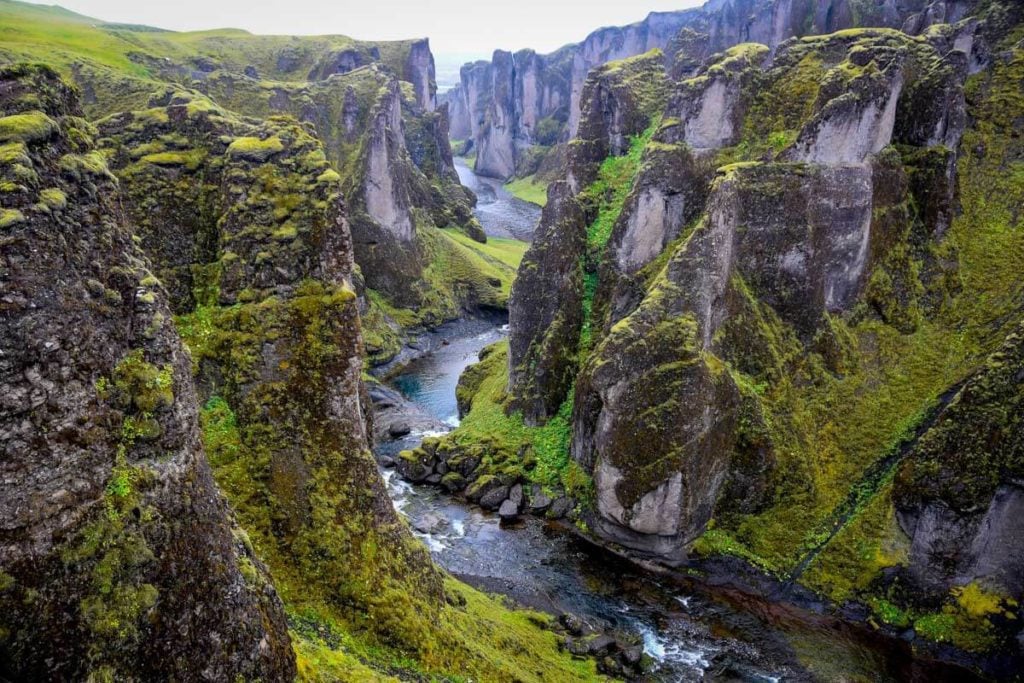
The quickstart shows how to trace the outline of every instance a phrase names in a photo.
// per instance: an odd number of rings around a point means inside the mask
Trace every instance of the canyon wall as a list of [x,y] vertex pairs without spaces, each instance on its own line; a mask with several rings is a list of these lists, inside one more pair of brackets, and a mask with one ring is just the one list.
[[546,148],[576,137],[582,112],[581,98],[588,73],[597,66],[657,49],[665,51],[666,68],[676,76],[691,72],[703,59],[732,46],[748,42],[764,44],[772,49],[791,37],[829,33],[853,27],[887,27],[917,34],[935,24],[957,22],[974,3],[970,0],[887,0],[879,3],[856,0],[711,0],[700,8],[676,12],[652,13],[640,23],[597,30],[580,43],[569,45],[544,56],[527,49],[514,53],[498,50],[491,60],[464,65],[460,84],[446,96],[451,108],[453,138],[471,140],[476,154],[476,172],[502,179],[534,173]]
[[0,558],[0,673],[15,680],[152,678],[293,680],[295,665],[283,607],[265,569],[214,483],[204,452],[189,359],[175,331],[168,299],[147,257],[133,242],[133,225],[123,210],[117,181],[92,141],[97,131],[83,120],[74,92],[48,68],[33,66],[0,69],[0,141],[3,145],[3,273],[0,282],[4,304],[1,430],[4,450]]
[[[595,68],[583,88],[578,136],[568,144],[564,182],[556,183],[511,298],[507,415],[545,433],[568,428],[572,465],[562,468],[561,484],[574,487],[578,518],[589,534],[632,555],[676,566],[734,556],[840,603],[858,600],[894,624],[916,624],[913,637],[979,651],[1014,645],[1013,607],[1021,597],[1021,568],[1013,549],[1018,546],[1019,445],[1013,435],[1020,413],[1018,249],[1020,180],[1006,170],[1019,152],[1021,51],[1011,38],[1024,19],[1017,3],[884,3],[873,16],[851,2],[852,17],[907,28],[862,28],[775,42],[741,43],[707,56],[705,39],[676,41],[669,71],[657,51]],[[539,472],[527,457],[521,462],[527,482]],[[704,9],[725,12],[731,3],[714,3]],[[589,492],[582,485],[577,466],[589,475]],[[484,398],[464,396],[471,407]]]

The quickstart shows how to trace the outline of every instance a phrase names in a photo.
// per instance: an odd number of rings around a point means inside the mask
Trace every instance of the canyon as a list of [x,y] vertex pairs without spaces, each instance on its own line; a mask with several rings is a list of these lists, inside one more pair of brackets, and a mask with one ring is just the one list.
[[1024,597],[1024,355],[1021,207],[1024,203],[1024,6],[1007,0],[721,0],[598,31],[552,53],[494,51],[492,59],[463,65],[457,87],[439,94],[429,40],[367,41],[340,36],[261,36],[234,29],[185,33],[103,21],[55,7],[0,0],[0,152],[0,522],[0,678],[14,680],[841,680],[1017,680],[1024,660],[1020,602]]

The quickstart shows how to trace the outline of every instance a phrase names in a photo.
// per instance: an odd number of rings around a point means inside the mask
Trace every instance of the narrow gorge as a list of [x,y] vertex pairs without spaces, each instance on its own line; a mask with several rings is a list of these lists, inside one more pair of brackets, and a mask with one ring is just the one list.
[[[232,28],[190,31],[105,21],[56,6],[0,1],[0,681],[1022,681],[1024,666],[1024,6],[1014,0],[717,0],[667,11],[638,7],[641,22],[599,29],[554,51],[494,49],[491,58],[464,63],[454,84],[439,79],[436,36],[383,41],[332,35],[265,35]],[[430,11],[432,21],[475,26],[454,4],[414,10],[385,3],[366,14],[390,36],[389,13]],[[316,17],[340,16],[314,0],[295,0]]]

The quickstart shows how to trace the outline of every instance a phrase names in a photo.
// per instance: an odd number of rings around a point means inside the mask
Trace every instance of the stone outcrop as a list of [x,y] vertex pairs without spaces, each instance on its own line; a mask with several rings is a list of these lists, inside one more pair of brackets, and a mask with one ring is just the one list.
[[[947,0],[866,3],[855,0],[711,0],[702,7],[677,12],[651,13],[644,21],[624,27],[599,29],[582,42],[543,56],[527,50],[514,54],[497,50],[492,60],[463,66],[462,81],[447,97],[453,103],[453,123],[459,138],[470,137],[477,152],[477,172],[502,178],[533,173],[535,163],[530,148],[568,141],[577,135],[585,104],[583,100],[586,77],[597,66],[660,48],[666,52],[666,68],[675,78],[691,75],[712,55],[744,43],[759,43],[773,51],[790,38],[830,33],[856,27],[893,28],[916,36],[936,25],[958,23],[977,4],[977,0]],[[723,118],[710,117],[714,109],[707,109],[703,120],[695,111],[688,131],[700,145],[710,147],[728,133],[733,114],[723,109]],[[709,107],[726,99],[725,81],[712,79],[705,97]]]
[[631,138],[641,133],[664,104],[667,84],[661,78],[660,53],[655,51],[595,70],[583,91],[588,105],[579,138],[570,145],[566,181],[549,185],[548,202],[540,219],[534,241],[524,259],[510,297],[510,389],[513,410],[521,410],[528,425],[542,423],[557,412],[572,385],[577,365],[579,344],[583,327],[584,281],[587,272],[596,270],[588,261],[587,226],[593,219],[595,197],[578,197],[581,188],[595,181],[600,163],[608,156],[621,156],[628,151]]
[[917,586],[929,593],[942,595],[954,587],[979,582],[998,593],[1011,596],[1024,596],[1024,537],[1019,530],[1024,510],[1024,447],[1022,440],[1024,415],[1024,330],[1018,327],[947,406],[934,426],[921,438],[899,474],[894,495],[899,522],[911,540],[908,572]]
[[[864,293],[873,263],[892,242],[892,226],[877,219],[884,206],[906,200],[876,192],[888,166],[871,159],[894,140],[898,113],[917,122],[899,130],[944,129],[928,112],[899,107],[904,90],[924,87],[908,74],[955,91],[952,110],[962,109],[964,69],[940,59],[930,45],[882,31],[873,35],[817,38],[782,46],[770,71],[761,72],[763,49],[740,45],[676,87],[663,124],[645,154],[645,163],[613,231],[594,310],[605,312],[604,337],[577,378],[572,455],[594,475],[599,532],[618,543],[669,561],[681,561],[683,548],[703,532],[729,476],[728,454],[742,449],[741,423],[750,428],[750,415],[738,418],[741,389],[719,363],[749,368],[759,332],[756,326],[739,332],[737,321],[771,310],[796,343],[810,345],[829,317],[849,313]],[[707,192],[707,174],[696,159],[739,141],[742,126],[757,127],[760,113],[752,89],[766,98],[774,83],[789,83],[791,65],[813,55],[843,54],[823,76],[812,107],[793,143],[777,153],[778,162],[724,168]],[[693,219],[703,217],[652,286],[641,272]],[[945,144],[941,137],[913,135],[904,142],[924,146]],[[718,120],[703,111],[709,97],[725,114]],[[963,127],[953,125],[951,145]]]
[[[355,286],[354,245],[347,220],[340,176],[332,170],[316,137],[294,119],[274,118],[257,126],[192,93],[171,93],[154,102],[155,108],[109,117],[100,127],[114,168],[124,189],[126,210],[140,228],[139,237],[175,297],[183,336],[191,351],[206,424],[234,431],[233,442],[218,441],[210,455],[217,476],[258,548],[276,571],[317,586],[331,603],[382,611],[373,596],[395,589],[410,599],[436,605],[443,595],[441,580],[424,549],[416,545],[391,504],[370,453],[370,401],[362,382],[363,348]],[[413,620],[400,624],[379,620],[383,635],[412,640]],[[397,104],[378,113],[388,127],[400,121]],[[382,551],[372,555],[361,552],[362,544],[376,544]]]
[[0,197],[4,268],[0,283],[3,305],[0,428],[3,445],[0,548],[0,672],[14,679],[147,679],[220,680],[239,677],[283,682],[294,678],[295,666],[283,608],[265,570],[214,484],[203,450],[189,361],[173,326],[166,297],[144,254],[135,246],[116,180],[91,141],[97,132],[82,119],[72,90],[44,67],[8,67],[0,71],[0,139],[4,190]]
[[586,241],[586,223],[582,210],[566,182],[549,186],[548,199],[533,244],[524,258],[513,286],[509,307],[510,328],[517,332],[510,336],[509,375],[515,398],[514,408],[522,411],[528,425],[543,422],[555,414],[571,386],[582,323],[583,277],[581,258]]
[[460,133],[468,132],[477,154],[476,173],[507,179],[520,169],[526,149],[537,144],[548,146],[575,136],[579,123],[581,101],[587,76],[592,69],[605,63],[645,53],[665,46],[684,24],[690,12],[652,13],[643,21],[628,26],[601,29],[591,34],[580,44],[568,46],[548,55],[540,55],[530,49],[514,53],[497,50],[490,62],[477,62],[463,66],[460,84],[447,97],[453,105],[453,128]]

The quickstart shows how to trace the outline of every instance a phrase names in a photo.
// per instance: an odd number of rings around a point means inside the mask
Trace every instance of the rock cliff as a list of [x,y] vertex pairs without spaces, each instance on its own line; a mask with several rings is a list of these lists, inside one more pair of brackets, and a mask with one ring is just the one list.
[[[859,29],[758,44],[742,43],[706,56],[702,39],[677,41],[700,50],[673,59],[691,66],[667,74],[639,57],[593,70],[583,91],[579,136],[568,144],[566,184],[558,184],[512,294],[507,415],[543,431],[562,430],[569,405],[572,461],[592,478],[579,512],[593,535],[634,554],[672,565],[732,555],[839,602],[860,601],[895,628],[915,626],[910,636],[980,651],[1012,645],[1014,607],[1021,596],[1021,568],[1014,552],[1021,529],[1014,519],[1020,487],[1013,425],[1019,420],[1019,289],[1012,275],[1020,245],[1015,206],[1023,190],[1006,165],[1015,163],[1020,126],[1019,47],[1011,38],[1022,19],[1019,6],[910,3],[853,19],[926,30]],[[563,309],[548,308],[545,297],[567,286]],[[468,424],[485,399],[468,395]],[[573,285],[572,265],[581,272],[582,293]],[[704,11],[725,11],[732,3],[711,3]],[[847,22],[841,12],[825,22]]]
[[72,90],[46,67],[0,69],[0,138],[3,177],[0,216],[3,233],[3,396],[0,423],[4,451],[0,567],[0,672],[15,679],[111,679],[126,678],[220,680],[239,677],[286,681],[295,677],[295,666],[283,608],[264,568],[215,485],[204,454],[189,361],[176,334],[166,296],[146,257],[135,244],[116,181],[93,142],[97,130],[84,121]]
[[964,18],[976,0],[923,0],[868,2],[857,0],[711,0],[701,7],[677,12],[652,13],[640,23],[597,30],[580,43],[571,45],[545,56],[526,49],[514,54],[498,50],[491,61],[464,65],[460,84],[446,97],[451,104],[453,137],[471,140],[476,150],[476,172],[503,179],[534,173],[547,147],[576,137],[583,110],[582,98],[587,75],[597,66],[659,48],[666,52],[666,68],[676,77],[693,72],[706,57],[743,43],[758,43],[773,49],[791,37],[823,34],[856,27],[896,28],[917,35],[934,25],[954,23]]
[[[214,439],[210,454],[216,474],[256,546],[278,576],[300,575],[307,587],[318,585],[326,600],[337,605],[360,605],[390,637],[405,637],[418,627],[413,620],[394,621],[374,597],[397,591],[410,600],[437,603],[442,597],[441,579],[423,548],[415,543],[392,506],[370,455],[369,403],[361,380],[363,350],[354,282],[353,242],[341,194],[342,180],[330,167],[319,141],[293,119],[273,118],[257,127],[196,94],[170,93],[153,102],[155,108],[108,117],[99,126],[114,172],[121,179],[127,211],[139,228],[141,243],[174,296],[179,328],[192,353],[208,439],[225,428],[229,432]],[[382,548],[371,560],[360,552],[367,544]],[[399,119],[397,105],[379,114]]]
[[[373,43],[336,36],[293,38],[258,36],[234,30],[196,34],[147,31],[126,26],[102,30],[76,21],[67,31],[75,37],[60,51],[28,40],[0,46],[0,62],[27,56],[39,59],[57,59],[83,91],[86,112],[95,119],[115,112],[145,109],[154,93],[164,89],[198,91],[229,111],[260,118],[286,114],[313,125],[332,168],[342,176],[359,273],[354,282],[369,329],[374,362],[384,361],[398,353],[409,328],[428,327],[484,306],[504,307],[507,285],[491,285],[490,268],[472,262],[468,288],[446,274],[435,276],[439,256],[457,249],[438,229],[453,228],[481,243],[487,240],[471,209],[476,198],[458,182],[450,149],[447,108],[437,106],[433,56],[427,39]],[[111,52],[98,56],[81,48],[91,41],[111,40]],[[0,10],[17,27],[24,11],[45,14],[45,10],[21,10],[16,5]]]

